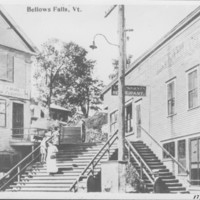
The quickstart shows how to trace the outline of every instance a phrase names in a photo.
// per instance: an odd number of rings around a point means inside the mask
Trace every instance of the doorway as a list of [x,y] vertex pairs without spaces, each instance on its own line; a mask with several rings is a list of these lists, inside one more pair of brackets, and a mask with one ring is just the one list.
[[132,104],[133,103],[129,104],[125,107],[125,129],[126,133],[128,133],[132,131],[133,131],[132,118]]
[[13,118],[12,122],[13,132],[13,137],[22,138],[23,138],[24,130],[23,131],[24,125],[24,105],[19,103],[13,103]]
[[196,138],[194,138],[190,140],[190,180],[192,185],[200,185],[200,137]]
[[138,103],[136,105],[136,134],[137,132],[136,136],[137,138],[141,137],[141,127],[140,129],[141,123],[141,105],[142,104]]

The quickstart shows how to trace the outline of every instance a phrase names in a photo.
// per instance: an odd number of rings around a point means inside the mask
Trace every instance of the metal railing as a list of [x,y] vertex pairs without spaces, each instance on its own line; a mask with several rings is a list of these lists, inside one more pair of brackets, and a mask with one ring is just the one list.
[[140,179],[144,178],[143,177],[143,173],[145,174],[148,179],[149,179],[152,184],[154,184],[154,178],[149,175],[152,174],[153,174],[152,171],[140,155],[131,143],[126,138],[125,141],[125,145],[128,151],[128,154],[131,155],[140,167]]
[[139,126],[138,127],[152,139],[150,140],[154,140],[152,141],[157,144],[162,150],[163,151],[174,161],[177,165],[185,171],[187,175],[189,175],[189,171],[176,159],[163,147],[159,144],[160,143],[156,141],[143,127]]
[[45,131],[44,129],[34,128],[15,128],[11,129],[12,132],[11,139],[16,142],[33,142],[34,140],[34,136],[44,136],[44,131]]
[[102,147],[90,162],[85,168],[82,172],[80,176],[77,179],[72,185],[69,190],[70,191],[74,190],[75,193],[76,189],[76,186],[81,178],[87,176],[85,177],[89,176],[90,173],[94,174],[95,165],[96,167],[100,161],[106,153],[107,152],[109,158],[110,154],[110,148],[116,140],[117,139],[117,135],[118,131],[116,131],[108,140]]
[[[39,158],[40,154],[39,148],[40,150],[40,145],[36,147],[35,150],[30,153],[24,158],[20,161],[5,174],[0,180],[0,191],[3,191],[11,182],[16,180],[16,178],[18,182],[20,182],[21,176],[21,175],[27,168],[29,166],[35,161]],[[49,142],[53,137],[52,135],[46,142]]]

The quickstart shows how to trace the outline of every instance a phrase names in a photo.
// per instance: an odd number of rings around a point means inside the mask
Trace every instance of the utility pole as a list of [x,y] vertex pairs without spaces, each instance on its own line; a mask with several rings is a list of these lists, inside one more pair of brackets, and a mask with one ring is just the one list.
[[[125,144],[125,74],[126,58],[126,54],[125,35],[125,10],[124,5],[119,5],[118,8],[118,24],[119,44],[119,60],[118,79],[119,88],[118,95],[118,100],[119,98],[118,107],[118,154],[118,160],[120,161],[124,161],[125,157],[124,154]],[[116,5],[114,5],[105,13],[105,17],[106,17],[115,9]]]
[[125,51],[126,53],[125,46],[125,24],[124,9],[124,5],[119,5],[118,8],[118,14],[119,20],[118,18],[119,26],[118,30],[119,32],[119,66],[118,77],[118,81],[119,87],[118,85],[119,90],[118,94],[119,100],[118,110],[119,114],[118,125],[119,125],[118,130],[118,160],[120,161],[124,161],[125,157],[124,155],[125,143],[125,98],[125,72],[126,58]]
[[[118,178],[118,192],[124,193],[125,192],[126,182],[126,166],[127,162],[125,160],[125,153],[124,155],[125,149],[125,76],[126,56],[125,33],[125,13],[124,15],[125,10],[124,5],[119,5],[118,8],[118,24],[119,44],[119,59],[118,80],[118,130],[118,173],[119,177]],[[113,5],[106,14],[105,17],[106,17],[113,11],[116,6],[117,5]]]
[[118,104],[118,159],[119,179],[119,192],[125,193],[126,181],[126,168],[125,153],[124,155],[125,149],[125,72],[126,60],[125,31],[125,22],[124,9],[124,5],[119,5],[118,8],[118,17],[119,17],[118,21],[119,41],[119,57],[118,86],[119,89],[118,94],[119,101]]

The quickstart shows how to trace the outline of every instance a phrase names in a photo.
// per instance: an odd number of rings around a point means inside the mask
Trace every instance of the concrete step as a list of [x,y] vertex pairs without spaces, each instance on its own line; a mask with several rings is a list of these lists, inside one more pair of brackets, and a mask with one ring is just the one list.
[[[58,184],[56,183],[60,184],[63,184],[71,182],[75,182],[73,181],[77,179],[73,178],[69,179],[71,178],[67,179],[30,179],[27,181],[23,181],[23,178],[20,182],[20,184]],[[16,185],[18,182],[15,182]]]
[[[20,189],[20,186],[18,191],[23,192],[69,192],[69,188],[71,187],[61,188],[37,188],[25,187],[21,187]],[[12,191],[10,192],[14,191],[14,187],[13,189],[8,189],[5,191]]]
[[167,177],[164,179],[162,178],[163,181],[167,183],[178,183],[178,180],[176,179],[168,179]]
[[[76,162],[81,161],[85,161],[89,163],[92,159],[90,158],[84,157],[86,158],[81,157],[79,158],[72,158],[74,159],[70,158],[67,159],[63,158],[58,158],[56,159],[58,163],[60,162],[67,161],[71,161]],[[106,155],[105,156],[104,155],[102,159],[104,160],[102,161],[107,161],[108,159]]]
[[[71,164],[73,163],[66,163],[62,162],[64,163],[57,163],[57,167],[60,168],[71,168],[71,167],[75,168],[80,167],[84,167],[88,165],[85,163],[78,163],[80,162],[75,163]],[[46,164],[42,164],[41,165],[37,165],[33,166],[36,167],[36,170],[40,170],[41,169],[46,168]]]
[[73,173],[75,174],[65,175],[66,174],[59,175],[57,174],[53,176],[49,176],[49,174],[43,174],[35,176],[31,177],[33,178],[23,179],[27,176],[26,175],[22,175],[22,179],[27,180],[35,181],[40,180],[53,180],[51,181],[58,180],[62,180],[60,181],[65,180],[75,179],[77,178],[77,174]]
[[148,166],[152,169],[158,169],[158,170],[162,169],[166,169],[166,166],[162,165],[150,165]]
[[[96,156],[97,152],[92,152],[88,151],[90,152],[82,152],[78,153],[74,152],[70,152],[62,153],[64,152],[60,153],[57,153],[57,157],[71,157],[82,156],[86,157],[84,156]],[[116,151],[114,150],[110,150],[110,153],[114,153]],[[105,152],[104,151],[99,154],[100,155],[101,155]]]
[[184,187],[174,187],[170,186],[167,188],[171,191],[185,191],[187,189]]
[[171,182],[173,183],[165,181],[165,184],[169,187],[182,187],[182,184],[177,182],[178,183],[174,182]]
[[40,182],[32,183],[16,183],[16,185],[11,185],[11,187],[18,187],[16,186],[25,187],[36,187],[51,188],[55,188],[53,187],[57,188],[59,187],[64,188],[72,184],[73,184],[74,181],[70,181],[72,182],[60,183],[38,183]]

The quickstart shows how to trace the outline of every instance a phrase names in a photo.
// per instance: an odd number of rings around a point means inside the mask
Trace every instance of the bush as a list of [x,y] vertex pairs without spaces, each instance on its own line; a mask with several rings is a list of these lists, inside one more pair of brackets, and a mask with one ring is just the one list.
[[130,188],[131,186],[132,190],[128,192],[144,193],[148,191],[147,190],[146,186],[144,182],[139,176],[139,175],[136,170],[134,166],[130,163],[132,162],[128,162],[127,166],[126,167],[126,185]]
[[103,142],[107,141],[108,137],[108,134],[107,133],[103,133],[101,130],[91,129],[87,129],[86,132],[86,142],[92,142],[90,143],[97,142]]
[[87,119],[86,122],[86,127],[89,129],[94,129],[101,130],[101,129],[103,125],[108,123],[108,115],[107,113],[99,112],[97,113],[93,116]]

